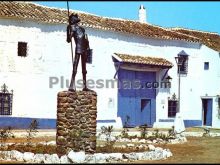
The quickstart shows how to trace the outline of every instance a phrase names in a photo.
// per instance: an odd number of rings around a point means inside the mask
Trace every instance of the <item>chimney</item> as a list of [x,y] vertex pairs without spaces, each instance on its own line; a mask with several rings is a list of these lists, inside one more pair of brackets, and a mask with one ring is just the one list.
[[146,10],[144,6],[142,5],[140,5],[139,12],[139,22],[144,23],[146,23]]

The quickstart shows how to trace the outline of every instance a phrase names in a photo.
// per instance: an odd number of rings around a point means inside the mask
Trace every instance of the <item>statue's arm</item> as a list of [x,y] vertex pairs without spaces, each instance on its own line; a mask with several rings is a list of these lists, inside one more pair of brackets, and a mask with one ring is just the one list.
[[67,38],[66,40],[69,44],[71,41],[72,33],[71,26],[69,24],[67,27]]

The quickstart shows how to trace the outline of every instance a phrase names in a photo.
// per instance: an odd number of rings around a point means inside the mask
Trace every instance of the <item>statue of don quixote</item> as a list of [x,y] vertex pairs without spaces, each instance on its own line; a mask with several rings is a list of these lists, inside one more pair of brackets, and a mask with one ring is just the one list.
[[86,69],[86,62],[89,55],[91,55],[92,52],[89,45],[89,41],[86,33],[84,28],[78,25],[79,22],[81,21],[77,14],[71,14],[69,17],[69,24],[67,27],[67,42],[70,43],[71,41],[71,47],[72,45],[72,38],[74,38],[75,44],[75,57],[73,63],[73,68],[71,82],[69,87],[69,91],[74,91],[76,90],[75,83],[75,77],[77,73],[77,69],[80,57],[81,57],[82,72],[83,80],[83,91],[89,91],[91,90],[87,88],[86,79],[87,70]]

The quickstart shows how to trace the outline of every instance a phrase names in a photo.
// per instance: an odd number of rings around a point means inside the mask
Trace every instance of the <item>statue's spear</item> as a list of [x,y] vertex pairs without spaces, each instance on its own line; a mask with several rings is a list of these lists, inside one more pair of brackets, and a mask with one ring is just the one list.
[[[74,65],[73,60],[73,53],[72,40],[72,36],[71,39],[71,47],[72,61],[72,65]],[[67,4],[68,14],[68,21],[69,19],[70,14],[69,11],[69,2],[67,0]]]

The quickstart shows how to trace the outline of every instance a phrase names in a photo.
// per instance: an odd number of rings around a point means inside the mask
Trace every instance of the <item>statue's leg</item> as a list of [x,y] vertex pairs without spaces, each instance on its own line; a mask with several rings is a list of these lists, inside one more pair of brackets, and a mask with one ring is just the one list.
[[83,91],[87,91],[90,89],[87,88],[86,79],[87,70],[86,69],[86,57],[87,59],[86,55],[87,56],[85,52],[84,54],[82,54],[81,58],[82,70],[83,80],[83,84],[84,86]]
[[79,62],[80,54],[76,53],[75,56],[73,66],[72,76],[71,81],[69,88],[69,91],[75,91],[76,90],[75,83],[75,78],[77,71],[78,64]]

